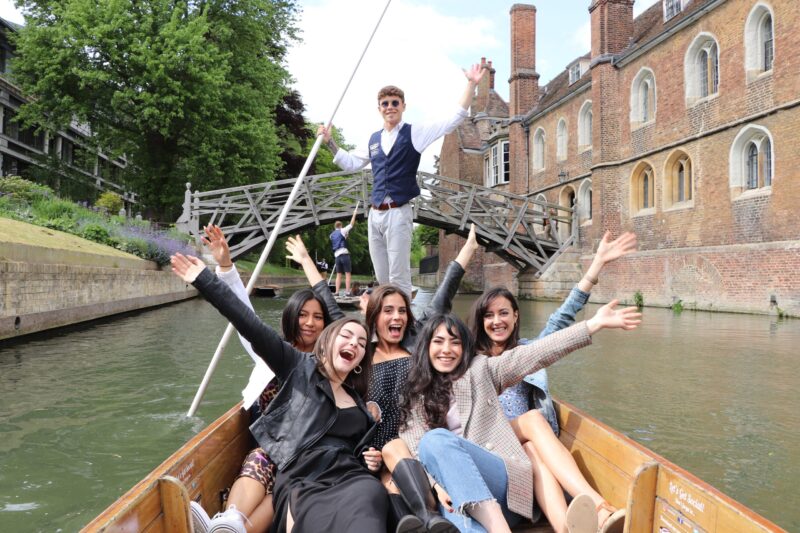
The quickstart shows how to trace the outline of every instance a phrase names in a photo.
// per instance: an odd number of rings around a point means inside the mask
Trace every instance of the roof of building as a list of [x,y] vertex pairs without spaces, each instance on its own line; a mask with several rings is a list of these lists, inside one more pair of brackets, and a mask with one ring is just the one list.
[[14,31],[17,31],[23,27],[22,25],[16,23],[6,19],[0,17],[0,26],[4,26]]
[[664,14],[662,2],[656,2],[649,8],[634,19],[634,28],[630,46],[623,51],[621,55],[627,55],[663,32],[667,31],[676,25],[682,20],[696,11],[716,0],[694,0],[685,6],[681,12],[671,18],[667,21],[663,21]]
[[468,149],[481,150],[483,142],[481,138],[480,132],[476,124],[471,120],[464,120],[458,127],[457,132],[461,148]]
[[508,105],[496,91],[490,89],[488,102],[485,111],[488,116],[495,117],[509,117],[509,109]]

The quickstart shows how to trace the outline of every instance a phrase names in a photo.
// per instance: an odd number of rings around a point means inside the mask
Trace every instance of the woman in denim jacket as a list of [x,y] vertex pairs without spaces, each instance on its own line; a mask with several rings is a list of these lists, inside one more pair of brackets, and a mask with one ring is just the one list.
[[[536,493],[545,495],[548,502],[547,515],[563,516],[566,508],[562,487],[573,497],[579,494],[588,494],[595,503],[602,531],[621,531],[624,523],[624,511],[618,511],[609,505],[601,495],[595,491],[582,475],[570,453],[557,438],[559,431],[556,415],[549,389],[546,370],[542,369],[525,377],[523,381],[503,391],[499,397],[502,408],[521,443],[529,442],[533,445],[525,448],[535,468],[541,469],[535,476]],[[476,340],[476,351],[490,356],[497,356],[514,347],[532,342],[519,338],[520,322],[518,303],[512,294],[504,287],[495,287],[483,293],[473,306],[470,323],[473,336]],[[541,339],[574,323],[576,315],[588,301],[592,287],[598,283],[598,276],[604,265],[636,249],[636,236],[632,233],[625,233],[615,240],[610,241],[610,233],[606,232],[587,272],[562,304],[549,318],[545,327],[536,338]]]

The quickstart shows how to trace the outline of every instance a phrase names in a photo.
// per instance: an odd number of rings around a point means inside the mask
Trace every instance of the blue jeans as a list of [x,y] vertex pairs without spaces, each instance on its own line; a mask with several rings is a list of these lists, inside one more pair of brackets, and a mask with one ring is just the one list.
[[523,518],[508,510],[507,503],[508,478],[504,462],[501,458],[485,449],[442,428],[437,428],[425,433],[419,444],[419,458],[428,472],[449,494],[456,512],[452,513],[440,505],[441,514],[450,521],[462,532],[476,532],[485,533],[486,529],[467,514],[470,504],[494,500],[499,504],[508,523],[512,527]]

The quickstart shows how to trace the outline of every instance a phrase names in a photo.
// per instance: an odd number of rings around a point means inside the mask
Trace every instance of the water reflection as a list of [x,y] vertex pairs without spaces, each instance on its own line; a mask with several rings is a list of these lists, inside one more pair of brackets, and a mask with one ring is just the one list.
[[[76,531],[182,444],[237,401],[253,364],[236,341],[232,341],[217,370],[196,418],[184,416],[226,324],[209,305],[200,299],[35,337],[22,342],[0,344],[0,523],[6,531]],[[767,317],[684,311],[679,317],[666,310],[646,309],[644,327],[634,333],[602,332],[593,345],[557,363],[550,373],[555,394],[581,408],[690,471],[788,529],[800,531],[800,511],[784,504],[785,498],[797,493],[794,481],[800,474],[800,381],[793,362],[800,340],[800,320],[780,321]],[[535,336],[556,304],[522,301],[523,335]],[[277,325],[285,299],[256,299],[257,312],[268,322]],[[454,310],[463,317],[474,297],[458,296]],[[421,291],[416,300],[423,303],[430,295]]]

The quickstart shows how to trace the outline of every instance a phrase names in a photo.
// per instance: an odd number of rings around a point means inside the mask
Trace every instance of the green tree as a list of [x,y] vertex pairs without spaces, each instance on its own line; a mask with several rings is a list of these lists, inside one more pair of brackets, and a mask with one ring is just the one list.
[[283,164],[278,155],[283,151],[274,114],[286,94],[289,75],[283,63],[288,45],[296,36],[296,0],[49,0],[17,0],[26,15],[26,24],[17,35],[13,77],[25,92],[36,97],[19,111],[22,122],[52,131],[63,128],[74,120],[90,126],[95,144],[109,155],[125,155],[129,162],[126,179],[148,203],[166,217],[174,216],[180,205],[186,180],[199,190],[272,180]]

